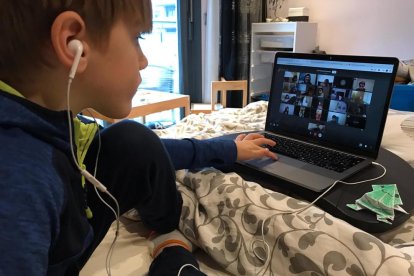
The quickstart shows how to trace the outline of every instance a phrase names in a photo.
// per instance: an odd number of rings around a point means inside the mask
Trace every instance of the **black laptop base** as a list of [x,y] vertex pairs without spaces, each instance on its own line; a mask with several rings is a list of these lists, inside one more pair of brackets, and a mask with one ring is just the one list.
[[[404,223],[411,215],[414,211],[414,185],[413,181],[414,177],[414,169],[406,162],[396,155],[387,150],[381,148],[377,161],[388,169],[384,177],[376,181],[353,185],[338,184],[327,194],[318,201],[316,205],[334,216],[344,220],[358,228],[371,233],[381,233],[392,229]],[[372,190],[371,184],[397,184],[403,203],[402,207],[410,214],[406,214],[396,211],[393,223],[389,224],[377,221],[375,214],[367,210],[355,211],[347,207],[346,204],[353,203],[365,193]],[[302,198],[308,201],[312,201],[321,194],[293,184],[278,178],[239,164],[234,165],[218,168],[225,172],[233,171],[239,174],[246,180],[255,182],[260,184],[264,187],[297,198]],[[348,182],[354,182],[377,177],[383,173],[383,169],[377,166],[372,165],[345,180]]]

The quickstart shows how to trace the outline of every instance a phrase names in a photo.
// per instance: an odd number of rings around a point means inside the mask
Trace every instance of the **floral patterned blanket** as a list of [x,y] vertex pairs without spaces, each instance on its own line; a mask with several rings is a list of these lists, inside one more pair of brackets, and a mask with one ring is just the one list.
[[184,198],[184,204],[180,228],[186,236],[190,238],[229,272],[235,275],[414,275],[414,268],[411,255],[401,250],[383,242],[379,239],[356,228],[343,221],[332,216],[316,207],[311,207],[300,213],[294,212],[308,204],[285,195],[263,189],[259,184],[245,181],[235,173],[226,174],[211,168],[194,173],[188,172],[179,174],[178,180],[182,185],[178,186]]
[[[307,203],[282,194],[265,189],[256,183],[245,181],[235,173],[224,173],[213,168],[206,168],[200,171],[177,171],[177,185],[183,196],[184,203],[180,228],[185,235],[192,240],[228,272],[235,275],[414,275],[414,219],[412,218],[394,230],[376,237],[352,226],[314,206],[298,213]],[[267,107],[267,102],[255,102],[242,109],[226,109],[210,114],[190,115],[172,128],[156,131],[160,136],[176,138],[193,137],[202,139],[247,130],[260,130],[264,125]],[[391,111],[389,116],[407,116],[409,115]],[[387,127],[401,128],[392,120],[393,125]],[[394,145],[389,145],[392,151]]]

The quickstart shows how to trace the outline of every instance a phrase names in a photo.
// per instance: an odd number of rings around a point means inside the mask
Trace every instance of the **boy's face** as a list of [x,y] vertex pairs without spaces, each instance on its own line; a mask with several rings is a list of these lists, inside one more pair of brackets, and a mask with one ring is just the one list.
[[115,23],[110,34],[107,47],[102,50],[91,50],[88,67],[85,72],[84,91],[88,91],[87,102],[90,106],[106,116],[113,118],[119,118],[126,117],[129,113],[131,109],[131,102],[141,81],[141,77],[139,71],[147,67],[148,62],[139,45],[138,37],[143,30],[136,26],[124,22],[121,20]]

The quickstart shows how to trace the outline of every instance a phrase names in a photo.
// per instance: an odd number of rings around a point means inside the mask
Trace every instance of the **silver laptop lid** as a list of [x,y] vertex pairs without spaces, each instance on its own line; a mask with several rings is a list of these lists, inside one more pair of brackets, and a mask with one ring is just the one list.
[[398,59],[394,58],[380,57],[325,55],[305,54],[278,52],[275,57],[265,130],[274,133],[339,150],[376,159],[381,141],[396,72],[398,67]]

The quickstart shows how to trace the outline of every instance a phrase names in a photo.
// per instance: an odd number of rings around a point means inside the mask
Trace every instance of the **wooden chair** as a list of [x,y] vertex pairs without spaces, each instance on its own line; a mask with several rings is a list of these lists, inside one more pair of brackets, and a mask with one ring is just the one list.
[[[202,113],[210,113],[213,111],[217,110],[217,104],[221,104],[222,109],[223,108],[227,107],[227,91],[242,92],[242,107],[247,106],[247,80],[242,80],[228,81],[223,79],[219,81],[211,81],[211,104],[201,104],[193,103],[191,106],[191,113],[195,114]],[[220,103],[218,103],[218,95],[220,92]]]

